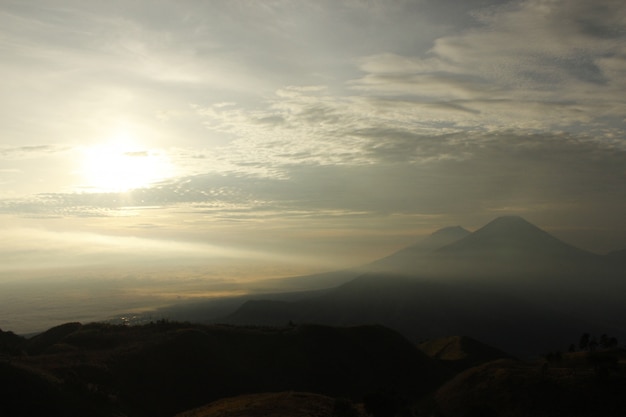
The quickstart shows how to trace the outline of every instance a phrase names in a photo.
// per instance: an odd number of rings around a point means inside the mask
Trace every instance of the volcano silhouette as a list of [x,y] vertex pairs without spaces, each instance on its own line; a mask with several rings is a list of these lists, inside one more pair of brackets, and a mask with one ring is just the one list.
[[569,245],[520,217],[508,216],[497,218],[471,234],[460,227],[442,229],[421,242],[360,268],[361,274],[350,281],[322,293],[300,294],[300,300],[249,300],[224,321],[239,324],[279,324],[289,322],[313,322],[337,325],[379,323],[398,330],[412,340],[453,335],[465,335],[473,337],[510,352],[538,352],[563,340],[571,340],[591,328],[603,333],[608,329],[626,329],[625,309],[620,295],[624,293],[623,272],[615,269],[616,263],[606,256],[597,255]]
[[457,241],[436,250],[421,266],[420,274],[450,277],[496,278],[500,280],[517,278],[550,280],[556,284],[566,275],[572,285],[579,278],[602,270],[603,257],[577,248],[562,241],[520,217],[514,216],[498,217],[478,230]]
[[497,218],[481,228],[456,242],[439,249],[439,253],[445,256],[476,256],[503,257],[513,259],[519,257],[566,258],[571,259],[583,257],[588,259],[595,258],[594,254],[565,243],[519,216],[506,216]]

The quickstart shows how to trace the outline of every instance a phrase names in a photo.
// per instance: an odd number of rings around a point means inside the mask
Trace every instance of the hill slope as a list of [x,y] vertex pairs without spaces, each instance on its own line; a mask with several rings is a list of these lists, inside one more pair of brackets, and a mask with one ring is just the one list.
[[[50,405],[37,406],[43,415],[124,415],[136,417],[168,417],[222,398],[257,392],[303,391],[361,401],[366,394],[379,391],[392,392],[397,398],[414,399],[431,391],[451,374],[395,331],[379,326],[338,328],[315,325],[292,326],[273,328],[193,325],[188,323],[159,322],[148,325],[131,327],[102,324],[81,325],[74,323],[51,329],[39,337],[24,341],[19,349],[32,353],[28,355],[12,355],[9,363],[2,363],[6,386],[11,386],[11,379],[15,379],[18,390],[10,399],[0,392],[0,412],[7,403],[15,416],[29,415],[15,411],[25,397],[21,394],[35,388]],[[45,410],[62,410],[51,414],[46,414]]]
[[279,393],[270,393],[246,395],[219,400],[200,408],[177,414],[176,417],[238,417],[242,416],[251,417],[337,417],[342,415],[356,417],[367,417],[349,402],[342,402],[332,398],[316,394],[297,392],[281,392]]
[[510,355],[500,350],[487,345],[475,339],[465,336],[453,336],[428,340],[419,344],[418,348],[430,357],[437,359],[449,365],[457,372],[478,365],[498,359],[510,358]]

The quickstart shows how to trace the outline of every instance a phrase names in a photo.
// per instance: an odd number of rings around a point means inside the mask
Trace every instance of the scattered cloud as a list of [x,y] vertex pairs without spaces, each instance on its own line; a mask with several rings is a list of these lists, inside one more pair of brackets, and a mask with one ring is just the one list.
[[16,146],[0,147],[0,158],[13,159],[33,158],[68,151],[68,147],[62,147],[51,145],[37,145],[33,146]]

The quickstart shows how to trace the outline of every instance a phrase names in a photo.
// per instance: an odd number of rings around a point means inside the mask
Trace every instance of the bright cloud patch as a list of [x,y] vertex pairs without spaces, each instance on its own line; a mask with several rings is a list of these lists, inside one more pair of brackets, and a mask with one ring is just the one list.
[[127,136],[120,136],[110,141],[92,146],[84,149],[80,175],[83,182],[81,188],[93,192],[123,192],[133,189],[146,187],[154,183],[167,178],[172,174],[172,166],[166,154],[153,150],[147,150],[134,144]]

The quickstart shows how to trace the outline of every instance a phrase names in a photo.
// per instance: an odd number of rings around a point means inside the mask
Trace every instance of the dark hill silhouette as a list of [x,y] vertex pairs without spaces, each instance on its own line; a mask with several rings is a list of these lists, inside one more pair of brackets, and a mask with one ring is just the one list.
[[425,343],[422,347],[441,359],[433,360],[396,332],[380,326],[332,327],[313,325],[294,325],[276,328],[216,326],[161,321],[141,326],[129,326],[94,323],[78,326],[74,323],[52,329],[56,342],[39,353],[25,354],[21,352],[0,357],[0,415],[15,417],[45,416],[56,417],[145,417],[149,416],[208,417],[248,416],[361,417],[366,409],[370,415],[435,415],[444,417],[529,415],[589,417],[598,415],[619,416],[626,414],[626,356],[622,349],[610,348],[553,355],[549,362],[537,361],[496,360],[456,373],[441,364],[445,361],[458,363],[469,358],[500,356],[497,352],[472,339],[455,337]]
[[452,336],[428,340],[419,344],[418,348],[431,357],[439,360],[449,365],[457,372],[485,363],[499,359],[510,358],[509,354],[485,344],[473,338],[465,336]]
[[23,417],[42,416],[61,417],[106,416],[97,406],[82,398],[80,394],[67,387],[60,379],[49,373],[20,363],[16,360],[10,361],[0,360],[0,415],[9,417]]
[[0,328],[0,354],[15,354],[20,352],[21,346],[25,340],[25,338],[21,336],[17,335],[11,331],[2,331]]
[[465,333],[508,352],[523,355],[542,352],[552,348],[563,340],[571,340],[585,328],[586,324],[539,305],[497,292],[474,288],[468,285],[416,280],[409,277],[373,274],[360,277],[321,296],[294,302],[264,300],[260,301],[249,301],[223,322],[241,325],[251,324],[280,325],[292,321],[303,323],[321,323],[329,325],[353,325],[376,323],[395,329],[414,341]]
[[287,416],[292,417],[367,417],[364,412],[348,402],[317,394],[298,392],[280,392],[278,393],[269,393],[246,395],[219,400],[203,407],[178,414],[174,417],[283,417]]
[[340,328],[315,325],[290,326],[278,328],[215,326],[161,321],[143,326],[126,326],[95,323],[79,326],[74,322],[43,333],[59,337],[49,338],[51,345],[27,355],[17,354],[0,359],[0,380],[4,388],[0,392],[0,414],[15,417],[36,415],[57,416],[88,416],[171,417],[177,413],[207,404],[218,399],[252,393],[292,391],[310,392],[360,402],[368,393],[385,392],[402,401],[412,401],[429,393],[451,376],[450,372],[428,357],[397,332],[380,326],[367,326]]
[[390,390],[401,397],[411,397],[424,394],[442,380],[434,363],[396,332],[377,326],[350,328],[335,328],[320,326],[299,326],[279,329],[245,329],[224,327],[180,329],[172,329],[166,338],[153,344],[145,344],[131,352],[126,353],[115,361],[113,371],[120,381],[121,394],[131,409],[140,410],[147,416],[170,416],[180,411],[204,404],[215,399],[253,392],[299,390],[358,400],[371,391]]
[[30,354],[39,354],[51,348],[61,342],[64,338],[80,329],[83,324],[76,322],[70,322],[72,323],[67,323],[51,328],[46,331],[34,336],[26,341],[23,346],[26,352]]
[[607,416],[618,416],[626,414],[626,380],[623,370],[615,370],[601,379],[597,367],[587,359],[574,363],[568,359],[568,353],[558,362],[549,364],[545,362],[528,363],[511,360],[498,360],[469,369],[459,374],[440,388],[435,396],[439,414],[448,417],[483,416],[528,416],[547,417],[558,416],[579,417],[600,415]]

